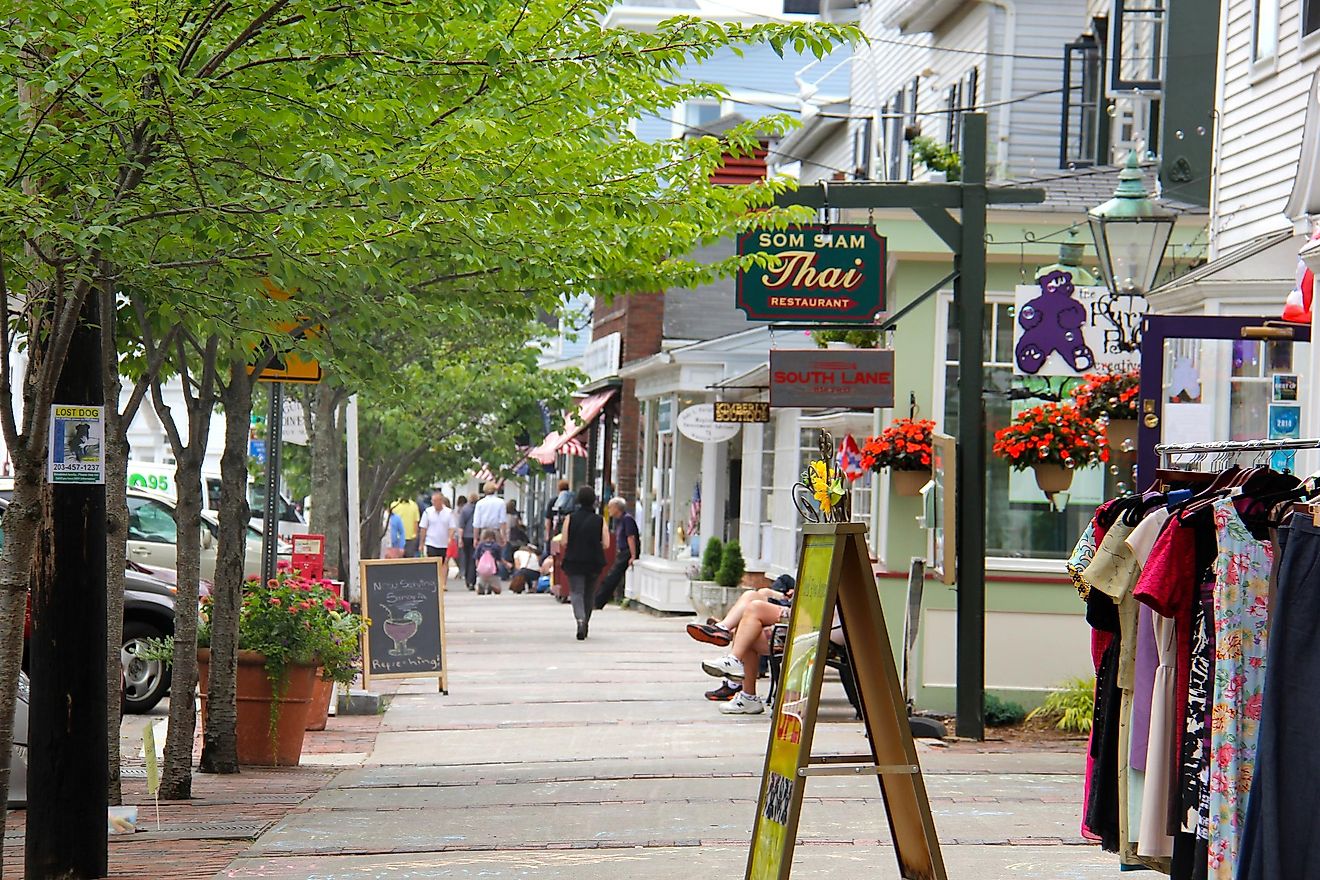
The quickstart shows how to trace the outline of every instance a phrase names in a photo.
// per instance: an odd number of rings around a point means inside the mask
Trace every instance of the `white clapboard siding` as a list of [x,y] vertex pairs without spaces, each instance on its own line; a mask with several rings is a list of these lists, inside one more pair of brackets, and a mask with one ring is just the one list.
[[[857,50],[852,79],[853,112],[877,115],[886,102],[920,75],[918,117],[923,134],[944,141],[947,131],[948,88],[964,81],[974,67],[978,72],[976,104],[988,113],[989,158],[992,174],[1010,177],[1053,169],[1058,166],[1063,46],[1084,31],[1089,23],[1088,0],[1015,0],[1016,15],[1012,40],[1006,29],[1009,14],[992,4],[969,0],[930,34],[902,34],[882,23],[901,0],[877,0],[862,8],[861,26],[874,42]],[[1002,78],[1012,68],[1008,91],[1001,89]],[[1013,101],[1006,113],[1000,103],[1006,97]],[[1017,100],[1035,92],[1050,92],[1027,100]],[[887,132],[877,127],[879,145]],[[1042,57],[1017,57],[1009,64],[1006,55]],[[1006,148],[1000,153],[1000,142],[1006,137]]]
[[1277,62],[1272,66],[1254,64],[1251,57],[1254,0],[1228,0],[1221,24],[1221,68],[1223,75],[1217,109],[1220,121],[1219,157],[1213,183],[1214,226],[1211,257],[1266,233],[1290,226],[1290,221],[1283,213],[1296,174],[1304,127],[1306,95],[1312,74],[1320,60],[1320,46],[1308,39],[1305,56],[1300,35],[1300,0],[1281,0]]

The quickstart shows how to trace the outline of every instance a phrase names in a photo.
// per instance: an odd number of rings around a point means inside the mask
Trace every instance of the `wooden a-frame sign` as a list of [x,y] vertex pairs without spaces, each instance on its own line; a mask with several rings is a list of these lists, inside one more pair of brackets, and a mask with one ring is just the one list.
[[[946,874],[869,559],[862,523],[803,525],[803,544],[791,617],[781,665],[780,678],[745,880],[789,880],[806,777],[877,773],[901,876],[907,880],[946,880]],[[812,757],[811,749],[830,631],[837,605],[855,673],[871,755]]]

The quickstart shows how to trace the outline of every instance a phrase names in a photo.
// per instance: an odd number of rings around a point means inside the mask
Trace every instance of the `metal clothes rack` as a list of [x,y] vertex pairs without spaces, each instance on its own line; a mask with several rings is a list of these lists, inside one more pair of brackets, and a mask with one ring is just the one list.
[[[1235,441],[1219,441],[1185,444],[1159,444],[1154,447],[1160,462],[1160,467],[1179,470],[1190,470],[1214,455],[1218,470],[1227,467],[1237,457],[1244,454],[1254,454],[1260,462],[1264,463],[1271,452],[1308,449],[1320,449],[1320,438],[1304,439]],[[1197,456],[1189,462],[1179,463],[1174,461],[1173,456],[1192,455]]]

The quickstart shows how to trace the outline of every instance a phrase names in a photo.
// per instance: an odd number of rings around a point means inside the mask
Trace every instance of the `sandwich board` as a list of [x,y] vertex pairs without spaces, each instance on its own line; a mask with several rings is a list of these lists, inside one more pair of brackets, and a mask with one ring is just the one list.
[[[865,525],[860,523],[805,524],[797,583],[783,657],[745,880],[789,880],[806,778],[811,776],[877,774],[901,876],[907,880],[947,880],[945,870],[865,542]],[[813,756],[811,750],[830,630],[837,606],[854,668],[871,754],[852,756]]]

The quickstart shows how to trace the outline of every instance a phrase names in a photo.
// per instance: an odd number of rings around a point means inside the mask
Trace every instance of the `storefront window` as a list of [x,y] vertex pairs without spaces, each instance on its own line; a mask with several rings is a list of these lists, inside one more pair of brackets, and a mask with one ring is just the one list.
[[[1065,559],[1097,506],[1104,498],[1114,496],[1118,475],[1100,467],[1079,471],[1062,511],[1053,509],[1044,494],[1036,487],[1032,471],[1012,472],[1007,463],[989,452],[995,432],[1008,425],[1016,413],[1041,401],[1025,396],[1028,382],[1013,373],[1014,306],[1007,300],[985,305],[985,400],[987,425],[986,552],[988,557]],[[948,344],[946,349],[944,418],[941,432],[958,436],[958,334],[955,311],[948,303]],[[1060,379],[1047,380],[1030,379],[1031,389],[1056,394],[1070,389]]]
[[763,560],[769,558],[772,543],[773,503],[775,488],[774,466],[775,462],[775,422],[761,424],[761,471],[761,507],[759,529],[761,548],[760,556]]

